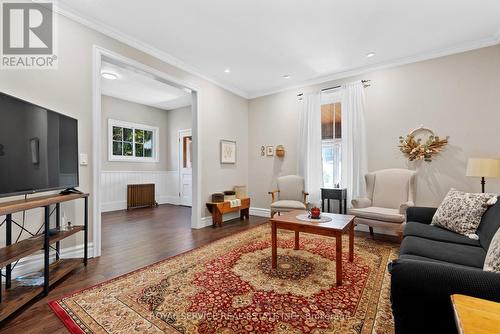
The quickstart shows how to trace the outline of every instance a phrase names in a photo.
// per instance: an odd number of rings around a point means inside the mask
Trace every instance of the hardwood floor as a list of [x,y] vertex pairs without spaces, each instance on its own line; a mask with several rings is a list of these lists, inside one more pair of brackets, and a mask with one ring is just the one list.
[[251,216],[249,220],[241,221],[237,219],[224,223],[223,227],[214,228],[210,227],[194,231],[190,227],[190,208],[170,205],[162,205],[155,209],[139,209],[128,212],[122,211],[103,214],[102,231],[102,256],[95,259],[90,259],[87,267],[77,269],[52,289],[48,297],[41,298],[25,307],[5,321],[0,326],[0,333],[68,333],[61,321],[56,317],[48,306],[47,302],[73,292],[93,285],[185,251],[207,244],[215,240],[266,222],[267,218]]

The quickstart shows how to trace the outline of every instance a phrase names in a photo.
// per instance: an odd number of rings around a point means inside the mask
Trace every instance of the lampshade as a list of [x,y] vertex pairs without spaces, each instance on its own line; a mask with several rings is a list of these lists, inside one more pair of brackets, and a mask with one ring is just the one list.
[[496,159],[471,158],[470,158],[468,161],[467,167],[466,176],[475,177],[498,178],[500,177],[500,160]]

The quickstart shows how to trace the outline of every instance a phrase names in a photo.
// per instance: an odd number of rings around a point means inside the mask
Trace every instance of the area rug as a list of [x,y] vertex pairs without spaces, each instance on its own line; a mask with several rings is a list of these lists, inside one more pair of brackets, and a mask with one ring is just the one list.
[[266,224],[231,236],[75,293],[48,304],[72,333],[329,333],[393,333],[393,323],[389,300],[390,277],[387,272],[387,263],[397,256],[398,249],[395,245],[356,236],[354,262],[348,262],[347,250],[348,240],[344,239],[343,264],[343,284],[337,288],[335,280],[335,240],[331,238],[301,233],[300,250],[294,250],[294,234],[284,231],[278,231],[278,269],[271,270],[270,226]]

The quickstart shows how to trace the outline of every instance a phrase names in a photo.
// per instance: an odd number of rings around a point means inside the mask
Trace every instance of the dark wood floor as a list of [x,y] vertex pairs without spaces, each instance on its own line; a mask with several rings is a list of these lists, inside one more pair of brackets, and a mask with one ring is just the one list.
[[48,307],[47,302],[67,294],[93,285],[196,247],[202,246],[215,240],[266,222],[266,218],[250,216],[250,220],[241,221],[238,219],[225,223],[223,227],[214,229],[210,227],[194,231],[190,227],[190,208],[168,205],[162,205],[155,209],[140,209],[129,212],[121,211],[103,214],[102,231],[102,257],[90,260],[86,268],[77,269],[54,288],[47,297],[38,299],[6,320],[0,326],[0,333],[68,333],[64,326]]

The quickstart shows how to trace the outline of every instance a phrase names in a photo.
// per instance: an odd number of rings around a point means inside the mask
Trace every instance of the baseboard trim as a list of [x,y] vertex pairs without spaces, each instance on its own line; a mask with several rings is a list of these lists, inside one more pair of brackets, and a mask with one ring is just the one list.
[[253,216],[265,217],[269,218],[270,216],[270,209],[260,208],[255,207],[251,207],[249,211],[249,214]]
[[[21,259],[12,271],[12,275],[13,279],[18,276],[23,275],[37,271],[43,268],[44,257],[44,253],[38,253]],[[84,244],[79,245],[65,248],[60,250],[60,258],[83,258],[84,252]],[[88,250],[89,258],[93,257],[92,254],[94,254],[93,243],[88,243]],[[54,251],[51,251],[49,258],[50,261],[55,261],[56,256]]]
[[193,227],[193,229],[199,229],[207,227],[212,225],[212,217],[208,216],[209,217],[205,217],[201,218],[197,226]]
[[[213,221],[211,216],[202,217],[197,227],[192,227],[195,229],[199,229],[213,225]],[[228,213],[223,215],[223,222],[224,222],[235,219],[240,217],[239,212],[231,212],[233,213]]]

